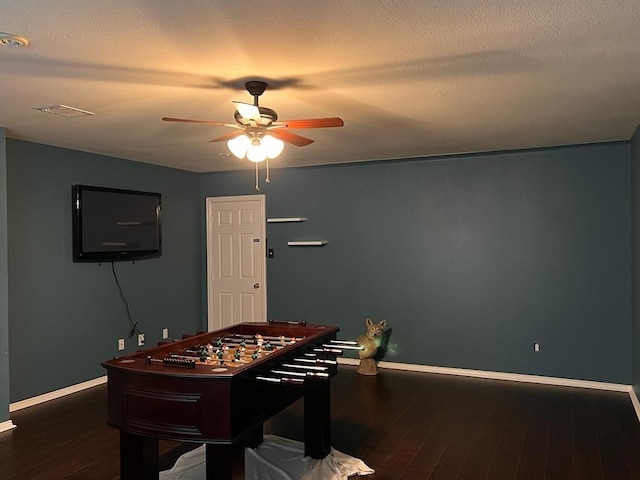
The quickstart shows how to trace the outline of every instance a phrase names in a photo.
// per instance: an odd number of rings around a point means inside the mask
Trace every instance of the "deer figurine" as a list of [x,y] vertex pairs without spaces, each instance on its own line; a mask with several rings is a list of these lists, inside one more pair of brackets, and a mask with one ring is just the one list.
[[366,333],[357,337],[356,341],[361,347],[359,354],[360,362],[357,371],[359,374],[366,375],[377,375],[379,372],[374,357],[376,355],[380,342],[382,333],[386,325],[386,320],[382,320],[376,324],[369,318],[367,318],[365,322],[366,326]]

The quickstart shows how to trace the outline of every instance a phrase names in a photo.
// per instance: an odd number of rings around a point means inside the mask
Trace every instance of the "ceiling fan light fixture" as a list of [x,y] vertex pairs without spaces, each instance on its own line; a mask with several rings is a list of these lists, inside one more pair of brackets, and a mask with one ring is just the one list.
[[241,159],[245,157],[252,162],[257,163],[262,162],[268,158],[272,159],[281,154],[284,148],[284,142],[270,135],[266,135],[262,137],[256,137],[250,138],[246,134],[242,134],[235,137],[227,142],[227,146],[233,155]]
[[257,163],[264,162],[267,158],[267,153],[261,144],[252,144],[247,151],[247,159],[252,162]]
[[244,158],[247,153],[247,151],[251,145],[251,141],[246,134],[242,134],[228,141],[227,145],[229,149],[233,155],[240,159]]
[[266,152],[266,156],[271,159],[275,158],[281,154],[283,150],[284,146],[284,142],[281,140],[270,135],[265,135],[261,143]]

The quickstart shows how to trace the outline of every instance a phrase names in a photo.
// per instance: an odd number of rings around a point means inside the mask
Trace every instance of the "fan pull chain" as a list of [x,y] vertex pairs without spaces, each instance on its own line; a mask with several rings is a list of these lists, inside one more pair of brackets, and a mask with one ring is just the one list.
[[269,172],[269,157],[267,157],[266,160],[266,176],[265,181],[266,183],[270,183]]
[[259,182],[258,175],[259,175],[258,168],[258,163],[255,163],[255,190],[258,191],[260,190],[259,186]]

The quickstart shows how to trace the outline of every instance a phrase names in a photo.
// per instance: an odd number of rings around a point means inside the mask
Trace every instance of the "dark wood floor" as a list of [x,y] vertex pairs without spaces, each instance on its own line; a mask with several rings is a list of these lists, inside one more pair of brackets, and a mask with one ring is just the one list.
[[[524,479],[640,479],[640,426],[627,393],[609,392],[385,370],[377,377],[359,376],[351,366],[341,366],[339,374],[332,382],[333,447],[359,458],[376,470],[371,480],[471,479],[475,480]],[[10,416],[18,428],[0,435],[0,478],[27,480],[79,479],[86,480],[114,480],[118,478],[118,432],[106,425],[106,386],[101,386],[19,411]],[[265,424],[265,433],[302,440],[302,403],[298,402]],[[162,468],[168,468],[185,447],[175,443],[162,441]],[[242,478],[240,449],[236,469],[238,478]]]

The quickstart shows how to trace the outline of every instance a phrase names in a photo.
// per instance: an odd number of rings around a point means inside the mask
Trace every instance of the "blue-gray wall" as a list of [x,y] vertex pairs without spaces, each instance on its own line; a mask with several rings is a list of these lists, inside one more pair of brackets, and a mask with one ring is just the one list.
[[[629,384],[631,380],[631,289],[630,144],[620,143],[418,160],[272,170],[272,184],[262,184],[268,217],[306,216],[304,223],[268,224],[268,246],[275,249],[275,258],[268,260],[268,317],[339,325],[342,338],[352,338],[364,331],[364,318],[386,319],[391,332],[386,361],[552,376]],[[202,197],[254,193],[251,171],[202,175]],[[325,247],[286,247],[287,240],[327,239]],[[541,343],[541,353],[533,353],[533,342]]]
[[170,335],[176,336],[202,329],[201,292],[201,261],[199,176],[193,173],[16,140],[7,139],[9,287],[10,401],[14,402],[105,375],[101,362],[118,354],[117,339],[126,338],[126,353],[138,349],[134,339],[128,337],[130,328],[111,270],[111,264],[77,263],[72,262],[71,213],[71,186],[75,183],[159,192],[162,196],[163,231],[163,255],[157,259],[116,263],[116,270],[133,319],[146,335],[147,345],[155,345],[161,338],[162,328],[169,328]]
[[[638,133],[631,142],[444,158],[272,170],[272,184],[261,182],[269,216],[307,216],[306,223],[267,224],[269,248],[275,248],[275,258],[267,261],[269,317],[340,325],[342,339],[361,334],[364,318],[387,319],[391,332],[387,361],[555,376],[640,385],[638,318],[632,324],[631,261],[631,160],[638,166]],[[205,327],[204,196],[253,194],[253,171],[203,175],[9,139],[0,148],[0,226],[8,235],[8,261],[0,244],[0,352],[6,352],[9,329],[9,362],[0,362],[0,407],[6,420],[6,404],[102,376],[100,362],[117,354],[117,338],[127,337],[127,352],[136,348],[127,336],[129,326],[108,265],[78,264],[71,261],[71,184],[82,183],[162,192],[163,198],[164,255],[159,259],[115,264],[133,316],[147,336],[147,345],[156,343],[164,326],[175,336]],[[287,240],[328,239],[326,247],[287,248]],[[533,353],[533,341],[541,344],[542,352]],[[6,165],[6,193],[3,186],[3,161]],[[3,222],[2,211],[8,211],[8,220]],[[640,182],[634,169],[636,190]]]
[[633,357],[632,364],[633,386],[637,395],[640,395],[640,294],[639,290],[640,286],[640,176],[640,125],[632,138],[631,147],[631,155],[632,187],[633,197],[632,208],[633,230],[632,241],[633,263],[633,279],[632,283],[633,291],[633,307],[632,312],[633,318],[632,329]]
[[9,420],[9,368],[8,313],[8,269],[7,265],[8,261],[7,240],[7,195],[6,172],[6,148],[5,129],[0,127],[0,423]]

